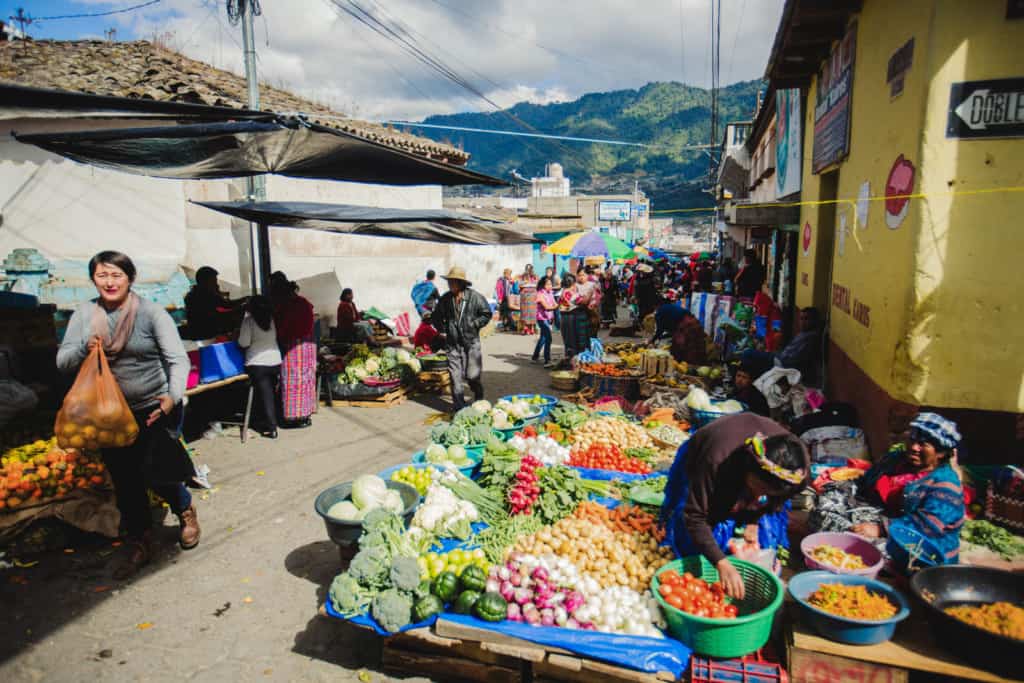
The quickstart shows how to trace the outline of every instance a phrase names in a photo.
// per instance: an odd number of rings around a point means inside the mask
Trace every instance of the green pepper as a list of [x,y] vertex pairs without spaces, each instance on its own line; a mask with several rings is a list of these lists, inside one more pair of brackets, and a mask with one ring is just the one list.
[[483,569],[476,565],[467,565],[460,575],[460,583],[463,590],[482,592],[485,590],[487,576]]
[[465,590],[459,595],[454,604],[453,611],[459,614],[472,614],[474,606],[481,596],[480,592],[472,590]]
[[476,601],[473,610],[474,614],[482,620],[490,622],[498,622],[504,620],[507,615],[507,603],[500,593],[494,592],[486,592]]
[[455,598],[458,588],[459,580],[455,573],[448,571],[444,571],[435,578],[432,587],[432,593],[445,603],[451,602]]
[[413,609],[413,621],[419,623],[443,612],[444,606],[440,599],[433,595],[426,595],[415,602]]

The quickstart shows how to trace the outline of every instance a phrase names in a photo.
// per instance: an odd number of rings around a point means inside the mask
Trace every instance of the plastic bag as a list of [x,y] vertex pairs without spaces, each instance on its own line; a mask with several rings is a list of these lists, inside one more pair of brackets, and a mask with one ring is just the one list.
[[96,345],[83,362],[75,381],[64,400],[56,419],[54,431],[61,448],[96,449],[128,446],[135,442],[139,432],[139,427],[111,371],[105,354],[100,345]]
[[20,413],[34,410],[38,403],[38,398],[34,392],[23,384],[14,380],[0,380],[0,427],[4,426]]

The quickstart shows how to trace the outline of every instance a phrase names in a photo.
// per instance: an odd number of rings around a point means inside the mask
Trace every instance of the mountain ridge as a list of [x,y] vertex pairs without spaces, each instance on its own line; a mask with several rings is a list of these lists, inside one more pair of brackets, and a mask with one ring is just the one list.
[[[701,191],[708,183],[709,157],[701,150],[684,148],[709,143],[711,91],[675,82],[652,82],[635,89],[585,93],[573,101],[544,104],[521,102],[501,111],[459,113],[426,117],[421,123],[498,130],[509,130],[643,143],[645,147],[564,141],[412,127],[417,134],[458,146],[470,153],[469,168],[507,179],[514,169],[526,177],[543,175],[545,163],[559,162],[577,190],[595,192],[632,192],[635,181],[651,199],[655,209],[691,208],[711,205],[711,196]],[[736,83],[719,90],[720,132],[727,121],[751,120],[762,81],[756,80]]]

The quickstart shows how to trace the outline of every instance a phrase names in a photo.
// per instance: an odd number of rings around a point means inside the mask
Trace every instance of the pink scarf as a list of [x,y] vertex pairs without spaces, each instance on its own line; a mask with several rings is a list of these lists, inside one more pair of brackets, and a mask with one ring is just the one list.
[[119,354],[124,348],[132,334],[140,302],[139,297],[133,292],[129,292],[128,296],[119,308],[121,315],[116,325],[112,336],[110,333],[108,319],[108,311],[98,303],[94,304],[92,319],[93,336],[99,336],[103,342],[104,351],[108,357],[113,357]]

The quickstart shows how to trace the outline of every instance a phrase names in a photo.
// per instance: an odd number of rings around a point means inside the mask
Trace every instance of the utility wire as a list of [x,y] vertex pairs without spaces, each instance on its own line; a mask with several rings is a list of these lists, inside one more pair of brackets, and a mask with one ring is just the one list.
[[32,17],[31,21],[34,22],[84,18],[108,16],[133,11],[157,4],[162,0],[150,0],[147,2],[132,6],[110,11],[94,13],[87,13],[64,15],[45,17]]

